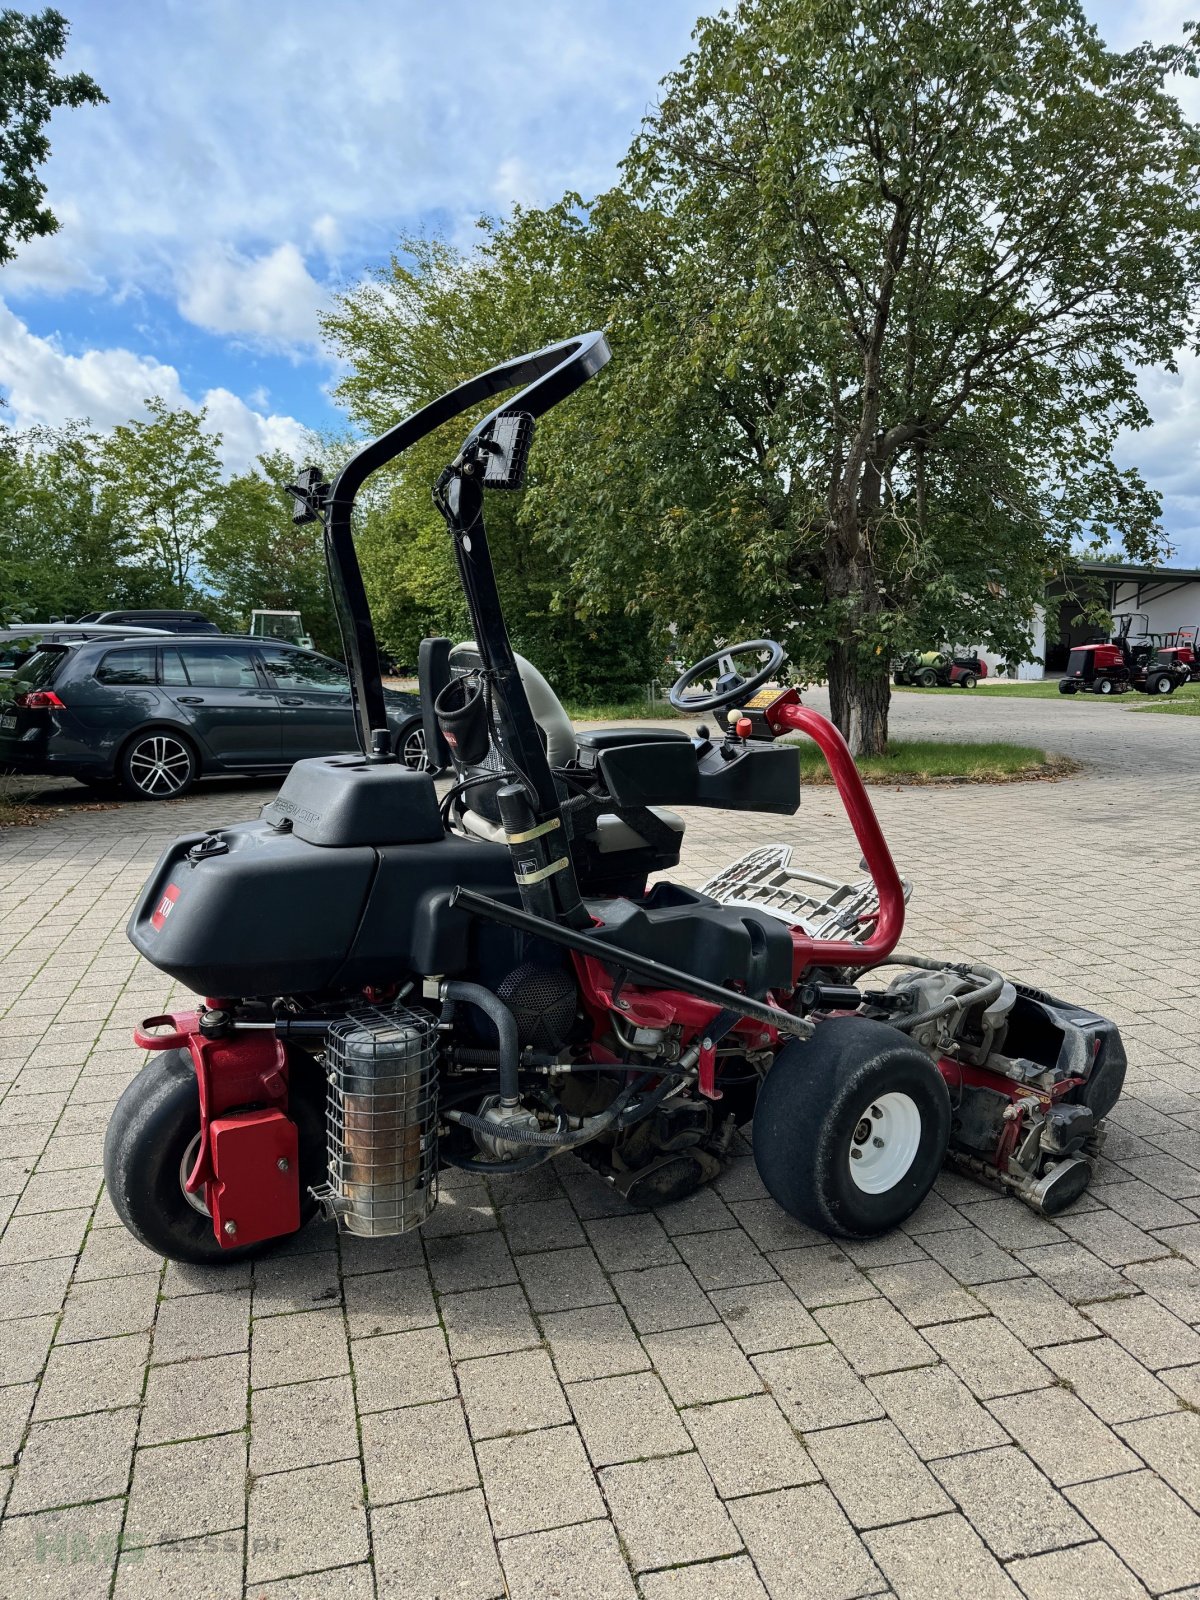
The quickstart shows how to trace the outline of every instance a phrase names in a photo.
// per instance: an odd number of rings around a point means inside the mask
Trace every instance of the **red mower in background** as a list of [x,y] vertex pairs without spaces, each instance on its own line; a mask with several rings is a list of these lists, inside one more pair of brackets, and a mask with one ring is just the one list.
[[[865,1239],[897,1225],[923,1202],[945,1160],[1053,1214],[1084,1190],[1125,1075],[1125,1054],[1113,1023],[974,962],[933,959],[899,950],[907,896],[845,742],[830,723],[777,683],[785,651],[766,639],[731,645],[682,674],[669,698],[680,711],[732,713],[733,730],[714,741],[703,727],[574,729],[548,683],[509,643],[485,532],[485,495],[520,488],[537,418],[596,374],[610,358],[604,336],[594,332],[519,358],[463,383],[358,452],[330,487],[310,468],[295,489],[301,521],[321,516],[354,689],[361,754],[300,761],[258,819],[181,837],[162,854],[128,926],[133,945],[154,965],[205,999],[137,1030],[149,1060],[116,1105],[105,1140],[106,1185],[122,1222],[149,1247],[180,1261],[233,1261],[325,1213],[351,1234],[380,1237],[418,1227],[434,1208],[442,1168],[504,1178],[573,1152],[637,1206],[685,1197],[720,1171],[737,1127],[753,1121],[753,1153],[767,1190],[788,1213],[832,1235]],[[351,534],[352,506],[369,476],[446,422],[514,388],[521,391],[478,421],[435,485],[475,631],[469,644],[425,640],[419,661],[428,750],[450,768],[446,788],[397,761],[387,730],[376,643]],[[826,756],[869,875],[850,883],[793,868],[788,846],[752,850],[697,891],[669,877],[682,855],[685,806],[792,816],[800,805],[800,767],[783,734],[810,736]]]

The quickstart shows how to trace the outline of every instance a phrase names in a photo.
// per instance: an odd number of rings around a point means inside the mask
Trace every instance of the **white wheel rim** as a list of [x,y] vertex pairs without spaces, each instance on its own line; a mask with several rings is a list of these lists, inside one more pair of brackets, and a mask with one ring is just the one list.
[[1161,694],[1169,693],[1171,689],[1171,684],[1169,679],[1163,678],[1158,681],[1156,685],[1157,692]]
[[191,773],[191,757],[189,751],[175,739],[162,735],[153,735],[139,742],[130,753],[129,762],[130,775],[140,791],[149,796],[162,797],[177,793],[184,785]]
[[900,1092],[889,1092],[870,1101],[865,1107],[853,1131],[848,1159],[852,1181],[863,1192],[873,1194],[885,1193],[895,1187],[911,1168],[920,1144],[922,1121],[920,1111],[911,1097]]

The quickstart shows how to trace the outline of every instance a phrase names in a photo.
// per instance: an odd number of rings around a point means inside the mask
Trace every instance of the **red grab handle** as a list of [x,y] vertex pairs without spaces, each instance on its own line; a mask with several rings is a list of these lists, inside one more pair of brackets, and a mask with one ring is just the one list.
[[[133,1038],[136,1045],[143,1050],[156,1051],[184,1047],[188,1042],[189,1036],[197,1032],[199,1025],[199,1012],[192,1011],[152,1016],[133,1029]],[[152,1032],[147,1030],[163,1028],[169,1024],[168,1031]]]
[[815,965],[867,967],[883,960],[891,953],[903,934],[905,907],[902,883],[860,775],[843,736],[829,719],[796,701],[770,706],[768,714],[775,730],[786,728],[806,734],[817,744],[825,758],[878,893],[879,910],[873,931],[860,945],[837,940],[815,940],[793,932],[796,949],[796,975]]

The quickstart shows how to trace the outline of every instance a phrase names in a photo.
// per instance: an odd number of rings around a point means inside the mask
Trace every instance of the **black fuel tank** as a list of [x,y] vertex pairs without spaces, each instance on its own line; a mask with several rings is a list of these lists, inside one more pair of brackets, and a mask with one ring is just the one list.
[[317,845],[260,821],[178,839],[163,853],[126,930],[134,946],[154,965],[200,995],[228,998],[308,993],[392,982],[410,973],[460,973],[478,960],[477,935],[468,918],[447,905],[453,888],[461,884],[501,898],[517,898],[508,852],[505,846],[453,837],[382,847]]

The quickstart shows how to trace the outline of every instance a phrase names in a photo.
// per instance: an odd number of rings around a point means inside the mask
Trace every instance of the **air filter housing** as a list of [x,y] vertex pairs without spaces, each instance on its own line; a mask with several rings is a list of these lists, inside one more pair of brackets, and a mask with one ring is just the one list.
[[436,1204],[437,1084],[436,1024],[429,1015],[397,1005],[358,1007],[330,1027],[326,1043],[328,1180],[329,1198],[343,1228],[353,1234],[376,1237],[400,1234],[421,1224]]

